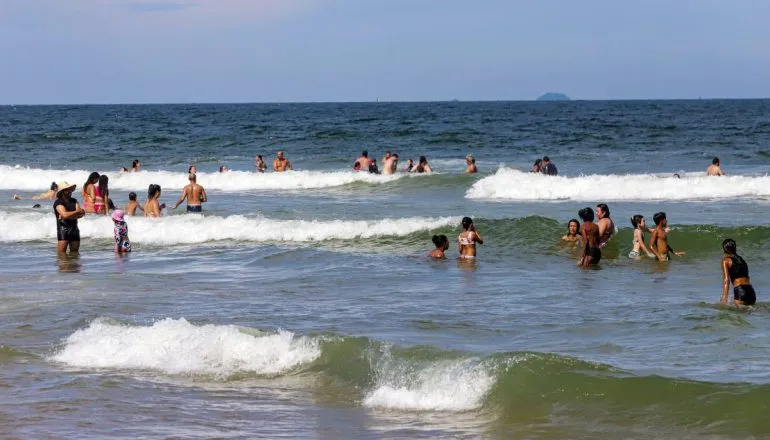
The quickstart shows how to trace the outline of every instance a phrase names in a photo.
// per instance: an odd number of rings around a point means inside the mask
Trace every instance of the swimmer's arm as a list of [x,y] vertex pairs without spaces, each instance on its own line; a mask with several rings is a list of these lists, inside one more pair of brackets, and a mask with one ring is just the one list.
[[641,230],[635,230],[635,235],[640,245],[640,249],[645,252],[648,256],[653,256],[653,254],[650,249],[646,246],[643,240],[643,236]]
[[649,248],[655,255],[659,260],[663,260],[663,255],[659,253],[659,252],[656,245],[656,241],[658,237],[658,230],[654,229],[651,235],[650,241],[649,244]]
[[602,237],[604,236],[604,233],[607,228],[606,226],[606,222],[598,222],[597,227],[598,225],[599,236]]
[[205,190],[202,186],[201,188],[201,202],[207,202],[207,195]]
[[188,187],[185,187],[177,202],[173,208],[171,209],[176,209],[188,196]]
[[293,170],[292,162],[288,161],[287,162],[286,170]]
[[432,173],[432,168],[428,165],[426,164],[424,168],[424,171],[427,173]]
[[76,205],[76,209],[73,211],[67,211],[63,205],[56,206],[56,211],[59,216],[60,220],[66,220],[72,218],[79,218],[83,216],[82,210],[79,205]]
[[732,263],[727,259],[722,260],[722,269],[723,287],[722,291],[721,304],[727,304],[728,300],[729,284],[729,265]]
[[474,231],[473,232],[475,236],[475,241],[480,244],[483,244],[484,242],[482,238],[479,234],[474,227]]

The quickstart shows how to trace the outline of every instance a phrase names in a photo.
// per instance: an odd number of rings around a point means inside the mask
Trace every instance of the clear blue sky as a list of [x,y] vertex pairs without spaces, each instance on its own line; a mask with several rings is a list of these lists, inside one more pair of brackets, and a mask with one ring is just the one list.
[[72,103],[358,101],[387,100],[528,100],[548,91],[561,92],[578,99],[770,97],[770,0],[649,0],[641,2],[602,0],[197,0],[0,0],[0,104]]

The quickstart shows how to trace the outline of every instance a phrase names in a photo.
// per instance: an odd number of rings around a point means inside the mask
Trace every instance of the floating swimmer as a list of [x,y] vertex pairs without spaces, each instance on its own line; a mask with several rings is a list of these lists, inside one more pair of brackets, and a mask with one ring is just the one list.
[[464,217],[462,220],[462,225],[464,232],[460,233],[458,237],[458,249],[460,254],[460,258],[467,259],[476,259],[476,243],[483,244],[483,240],[476,230],[473,221],[470,217]]
[[744,259],[736,253],[737,243],[732,239],[728,238],[723,241],[722,246],[725,255],[722,261],[723,289],[721,300],[721,304],[727,304],[728,300],[728,291],[730,282],[732,281],[734,298],[733,299],[734,304],[739,305],[752,305],[756,303],[756,294],[750,280],[748,266]]
[[568,223],[568,227],[567,234],[562,237],[562,241],[568,242],[572,242],[574,243],[579,241],[580,237],[579,233],[580,225],[579,221],[576,219],[571,219]]

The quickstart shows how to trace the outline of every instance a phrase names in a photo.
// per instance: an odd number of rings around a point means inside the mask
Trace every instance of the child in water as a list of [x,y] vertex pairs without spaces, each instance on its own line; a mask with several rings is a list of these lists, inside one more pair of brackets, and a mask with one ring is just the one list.
[[436,248],[427,255],[430,257],[436,259],[446,259],[445,251],[449,249],[449,241],[446,235],[433,235],[432,240]]
[[112,212],[112,217],[114,225],[115,252],[119,254],[131,252],[131,246],[129,238],[127,225],[124,219],[124,212],[119,209]]
[[580,222],[576,219],[571,219],[568,223],[568,229],[567,234],[562,237],[562,240],[566,242],[572,242],[572,243],[580,241],[579,229],[580,231]]
[[654,258],[655,256],[646,246],[644,242],[644,230],[647,230],[644,217],[641,215],[635,215],[629,219],[634,229],[633,236],[633,246],[632,251],[628,254],[629,258],[636,259],[640,257],[640,251],[643,251],[649,258]]

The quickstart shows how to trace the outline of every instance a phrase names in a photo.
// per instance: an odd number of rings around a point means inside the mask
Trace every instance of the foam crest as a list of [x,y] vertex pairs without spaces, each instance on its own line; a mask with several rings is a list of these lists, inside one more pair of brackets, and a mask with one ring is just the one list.
[[[158,218],[128,217],[129,237],[132,242],[156,245],[193,244],[226,240],[257,242],[306,242],[332,240],[347,240],[385,236],[404,236],[414,233],[458,224],[458,218],[405,218],[364,221],[347,221],[283,220],[237,215],[225,217],[183,214]],[[17,242],[56,239],[55,220],[52,211],[43,212],[0,212],[0,242]],[[113,239],[113,221],[106,216],[89,215],[78,221],[81,238]]]
[[[294,190],[331,188],[359,182],[371,184],[383,184],[403,178],[405,174],[381,175],[348,171],[331,172],[319,171],[296,171],[281,173],[258,173],[242,171],[232,171],[225,173],[198,173],[198,182],[210,191],[233,192],[256,190]],[[77,184],[80,191],[90,172],[82,170],[48,170],[0,165],[0,190],[11,190],[41,192],[48,189],[51,182],[65,181]],[[188,184],[187,174],[183,172],[157,171],[143,171],[136,173],[122,173],[116,171],[103,171],[110,177],[109,185],[112,190],[133,191],[143,195],[150,184],[159,184],[162,189],[178,190]]]
[[208,325],[196,326],[183,319],[167,318],[148,327],[113,324],[98,318],[86,328],[77,331],[65,339],[61,350],[50,358],[54,361],[81,368],[134,369],[157,371],[167,374],[202,374],[225,378],[238,374],[250,374],[273,376],[286,373],[298,366],[312,362],[320,356],[318,341],[304,337],[296,337],[292,332],[282,331],[274,334],[254,335],[244,333],[238,327],[230,325]]
[[473,410],[482,406],[484,397],[495,383],[495,379],[491,371],[477,359],[435,361],[416,368],[403,365],[397,365],[388,359],[378,367],[378,379],[372,390],[365,395],[363,402],[364,406],[391,409],[428,411],[450,411],[459,412]]
[[652,200],[692,200],[738,198],[762,198],[770,196],[770,176],[737,176],[709,177],[702,174],[688,174],[678,178],[668,175],[664,177],[655,175],[595,175],[575,177],[549,176],[524,172],[508,168],[500,168],[495,174],[477,181],[466,193],[466,198],[475,199],[517,200],[526,201],[553,200],[610,201],[633,200],[637,201]]

